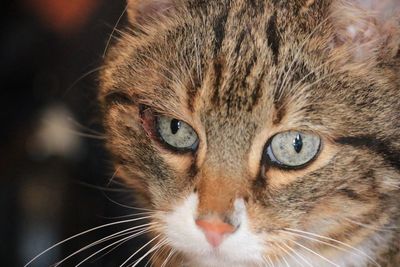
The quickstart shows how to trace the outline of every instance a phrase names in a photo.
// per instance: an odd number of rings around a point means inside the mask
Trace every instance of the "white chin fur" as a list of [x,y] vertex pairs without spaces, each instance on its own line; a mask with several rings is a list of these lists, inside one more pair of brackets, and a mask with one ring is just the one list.
[[172,246],[173,247],[184,254],[190,261],[187,266],[205,267],[244,266],[259,266],[263,262],[262,255],[263,249],[262,240],[252,233],[250,231],[248,227],[248,220],[243,200],[236,200],[235,205],[235,211],[240,220],[240,226],[236,232],[226,238],[218,248],[214,249],[207,241],[203,232],[199,229],[195,223],[194,216],[196,213],[198,202],[198,198],[197,194],[191,194],[184,202],[175,208],[174,211],[163,216],[163,220],[166,225],[166,235]]
[[[165,234],[172,247],[182,253],[185,257],[187,261],[183,267],[239,267],[270,266],[266,259],[263,259],[263,254],[268,249],[260,236],[253,234],[250,230],[248,224],[248,219],[244,202],[240,199],[235,201],[235,213],[234,217],[238,218],[240,222],[240,226],[236,232],[226,238],[217,249],[213,248],[207,241],[204,234],[196,225],[194,217],[196,213],[198,202],[198,198],[197,194],[192,194],[175,208],[172,212],[164,214],[161,218],[165,224]],[[315,266],[321,267],[336,266],[344,267],[357,266],[365,266],[369,263],[373,263],[370,257],[374,257],[375,244],[378,244],[383,239],[381,232],[356,248],[352,249],[348,249],[343,253],[331,257],[327,256],[323,258],[315,253],[311,253],[309,250],[297,249],[296,254],[286,254],[285,258],[273,263],[275,267],[279,267]]]

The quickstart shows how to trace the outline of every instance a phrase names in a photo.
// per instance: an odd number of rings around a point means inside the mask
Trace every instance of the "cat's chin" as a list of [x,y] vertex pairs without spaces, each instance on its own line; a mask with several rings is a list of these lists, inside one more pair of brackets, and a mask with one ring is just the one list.
[[[196,194],[192,194],[187,198],[180,205],[175,208],[173,212],[167,214],[162,218],[166,226],[166,235],[172,247],[182,253],[184,257],[190,259],[190,266],[202,267],[205,266],[258,266],[264,261],[262,256],[264,250],[261,239],[249,231],[245,209],[239,216],[241,222],[240,226],[235,233],[224,238],[223,242],[217,247],[213,247],[206,239],[202,231],[196,226],[194,218],[198,203],[198,198]],[[235,205],[242,205],[240,202]]]
[[222,257],[220,257],[216,255],[208,255],[210,256],[196,257],[192,258],[183,266],[192,267],[230,267],[234,266],[247,267],[265,266],[265,262],[261,261],[256,262],[254,261],[232,261],[228,258]]

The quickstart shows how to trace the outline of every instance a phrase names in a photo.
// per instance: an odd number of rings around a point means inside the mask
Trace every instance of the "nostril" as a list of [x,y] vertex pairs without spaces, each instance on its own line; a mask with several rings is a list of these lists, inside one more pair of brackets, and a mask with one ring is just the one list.
[[226,236],[235,232],[236,228],[230,224],[226,223],[219,219],[203,219],[205,220],[198,219],[197,221],[196,219],[196,224],[203,232],[208,242],[214,247],[218,247]]

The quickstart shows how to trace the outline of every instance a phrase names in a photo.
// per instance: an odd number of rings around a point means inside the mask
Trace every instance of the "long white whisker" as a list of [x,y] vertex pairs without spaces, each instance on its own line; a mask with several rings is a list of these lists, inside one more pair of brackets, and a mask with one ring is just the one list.
[[[64,99],[71,89],[72,89],[83,79],[96,72],[105,68],[106,67],[102,66],[93,69],[87,72],[82,75],[69,86],[65,91],[62,96]],[[94,133],[97,134],[99,133]]]
[[[94,242],[89,244],[74,252],[65,258],[58,262],[55,266],[57,266],[74,256],[82,252],[83,251],[88,249],[97,245],[119,237],[137,232],[144,231],[140,228],[146,228],[146,227],[154,225],[156,223],[150,223],[148,224],[142,225],[126,229],[110,235],[100,239]],[[93,255],[93,256],[97,254],[97,253]]]
[[146,267],[151,263],[153,259],[158,259],[156,258],[160,256],[156,254],[158,254],[162,255],[162,254],[167,247],[165,246],[164,246],[158,250],[154,253],[153,254],[149,259],[144,267]]
[[109,47],[114,34],[122,18],[126,12],[128,7],[128,5],[126,5],[123,11],[119,17],[109,37],[107,41],[106,46],[103,53],[102,57],[104,58],[106,56],[108,48]]
[[[380,266],[375,260],[363,251],[352,246],[348,244],[335,239],[309,232],[296,229],[286,228],[285,229],[285,230],[292,231],[291,233],[294,234],[293,232],[310,235],[321,239],[330,241],[344,246],[348,248],[358,252],[366,257],[377,266]],[[335,246],[329,243],[325,243],[328,244],[331,246]],[[305,236],[303,235],[299,235],[303,237]],[[322,242],[324,241],[319,241]]]
[[[104,136],[105,134],[90,128],[86,126],[85,126],[77,121],[72,117],[67,117],[67,120],[79,128],[88,132],[92,134],[100,136]],[[100,69],[102,68],[97,68],[96,71]],[[92,70],[93,72],[96,70]]]
[[138,253],[146,247],[155,240],[160,237],[160,234],[158,235],[149,241],[140,248],[125,260],[120,266],[121,267],[122,267],[134,257]]
[[76,181],[77,184],[93,189],[102,190],[100,191],[117,192],[132,192],[131,190],[125,189],[110,188],[106,187],[98,186],[91,184],[80,181]]
[[108,181],[107,186],[108,187],[109,187],[117,175],[119,171],[121,168],[121,166],[120,166],[116,168],[113,174]]
[[268,259],[272,266],[273,267],[275,267],[275,265],[272,260],[271,257],[270,258],[267,254],[267,259]]
[[313,265],[308,261],[299,253],[294,249],[290,247],[290,246],[285,243],[282,244],[286,247],[296,255],[305,263],[310,267],[313,267]]
[[[302,267],[304,267],[304,265],[293,255],[289,252],[283,247],[276,243],[275,242],[275,246],[277,246],[279,248],[292,258]],[[282,258],[285,260],[286,263],[285,257]]]
[[65,239],[53,245],[37,255],[32,259],[24,265],[24,267],[28,266],[30,264],[38,258],[44,254],[58,246],[78,237],[97,230],[111,226],[127,223],[132,222],[139,221],[145,219],[151,218],[151,216],[144,216],[146,217],[137,218],[126,220],[110,223],[95,227],[82,232]]
[[[104,140],[106,138],[103,136],[101,136],[88,133],[83,133],[75,130],[69,127],[64,127],[61,129],[65,132],[67,132],[77,136],[83,137],[100,140]],[[51,122],[46,120],[43,120],[44,123],[50,125],[51,125]]]
[[118,202],[112,199],[106,195],[105,196],[108,200],[114,204],[115,204],[121,207],[133,210],[143,211],[154,212],[154,210],[143,208],[135,207],[126,205]]
[[167,257],[164,261],[162,265],[161,266],[161,267],[165,267],[168,262],[176,252],[174,249],[171,249],[171,250]]
[[283,255],[282,254],[282,258],[285,263],[287,267],[290,267],[289,263],[287,261],[285,256]]
[[152,248],[147,252],[132,265],[131,266],[131,267],[135,267],[136,266],[145,258],[151,253],[157,250],[161,247],[168,243],[166,240],[167,239],[162,239],[164,240],[161,240]]
[[269,261],[268,263],[268,259],[265,257],[263,257],[264,263],[269,267],[273,267]]
[[120,219],[131,218],[137,216],[148,215],[152,215],[156,213],[154,212],[139,212],[141,213],[136,213],[125,215],[112,217],[108,217],[102,216],[101,218],[105,219],[109,219],[111,220],[116,219]]
[[370,225],[358,222],[344,217],[341,217],[345,220],[349,222],[366,228],[369,229],[376,231],[387,232],[392,232],[397,229],[400,229],[399,227],[384,227],[380,228],[374,227]]
[[[100,253],[105,250],[116,245],[120,245],[138,236],[142,235],[151,231],[150,229],[144,229],[144,230],[132,232],[133,234],[121,239],[106,246],[101,249],[90,255],[86,258],[77,264],[75,267],[77,267],[81,265],[88,260],[92,258]],[[130,232],[129,234],[131,234]]]
[[329,263],[333,265],[333,266],[340,267],[340,266],[323,256],[311,249],[301,244],[300,243],[293,240],[291,241],[293,242],[302,248],[315,255],[319,257]]

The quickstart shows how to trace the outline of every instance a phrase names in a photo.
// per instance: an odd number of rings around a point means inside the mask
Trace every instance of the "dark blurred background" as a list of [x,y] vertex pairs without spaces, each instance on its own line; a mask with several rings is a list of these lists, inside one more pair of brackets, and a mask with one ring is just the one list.
[[[128,193],[116,183],[108,183],[113,174],[111,162],[103,146],[100,112],[96,102],[97,70],[101,64],[104,51],[110,36],[125,7],[124,0],[11,0],[3,3],[1,8],[0,57],[0,123],[0,246],[0,266],[22,266],[39,253],[61,240],[92,227],[122,220],[115,217],[132,213],[132,211],[123,207],[116,202],[128,200]],[[82,247],[126,227],[122,225],[118,227],[109,227],[72,240],[54,248],[28,266],[50,266]],[[106,255],[100,253],[86,262],[83,266],[118,266],[137,249],[139,241],[134,240],[119,247]],[[60,266],[73,266],[106,245],[102,244],[73,257]],[[124,24],[123,16],[118,27]]]

